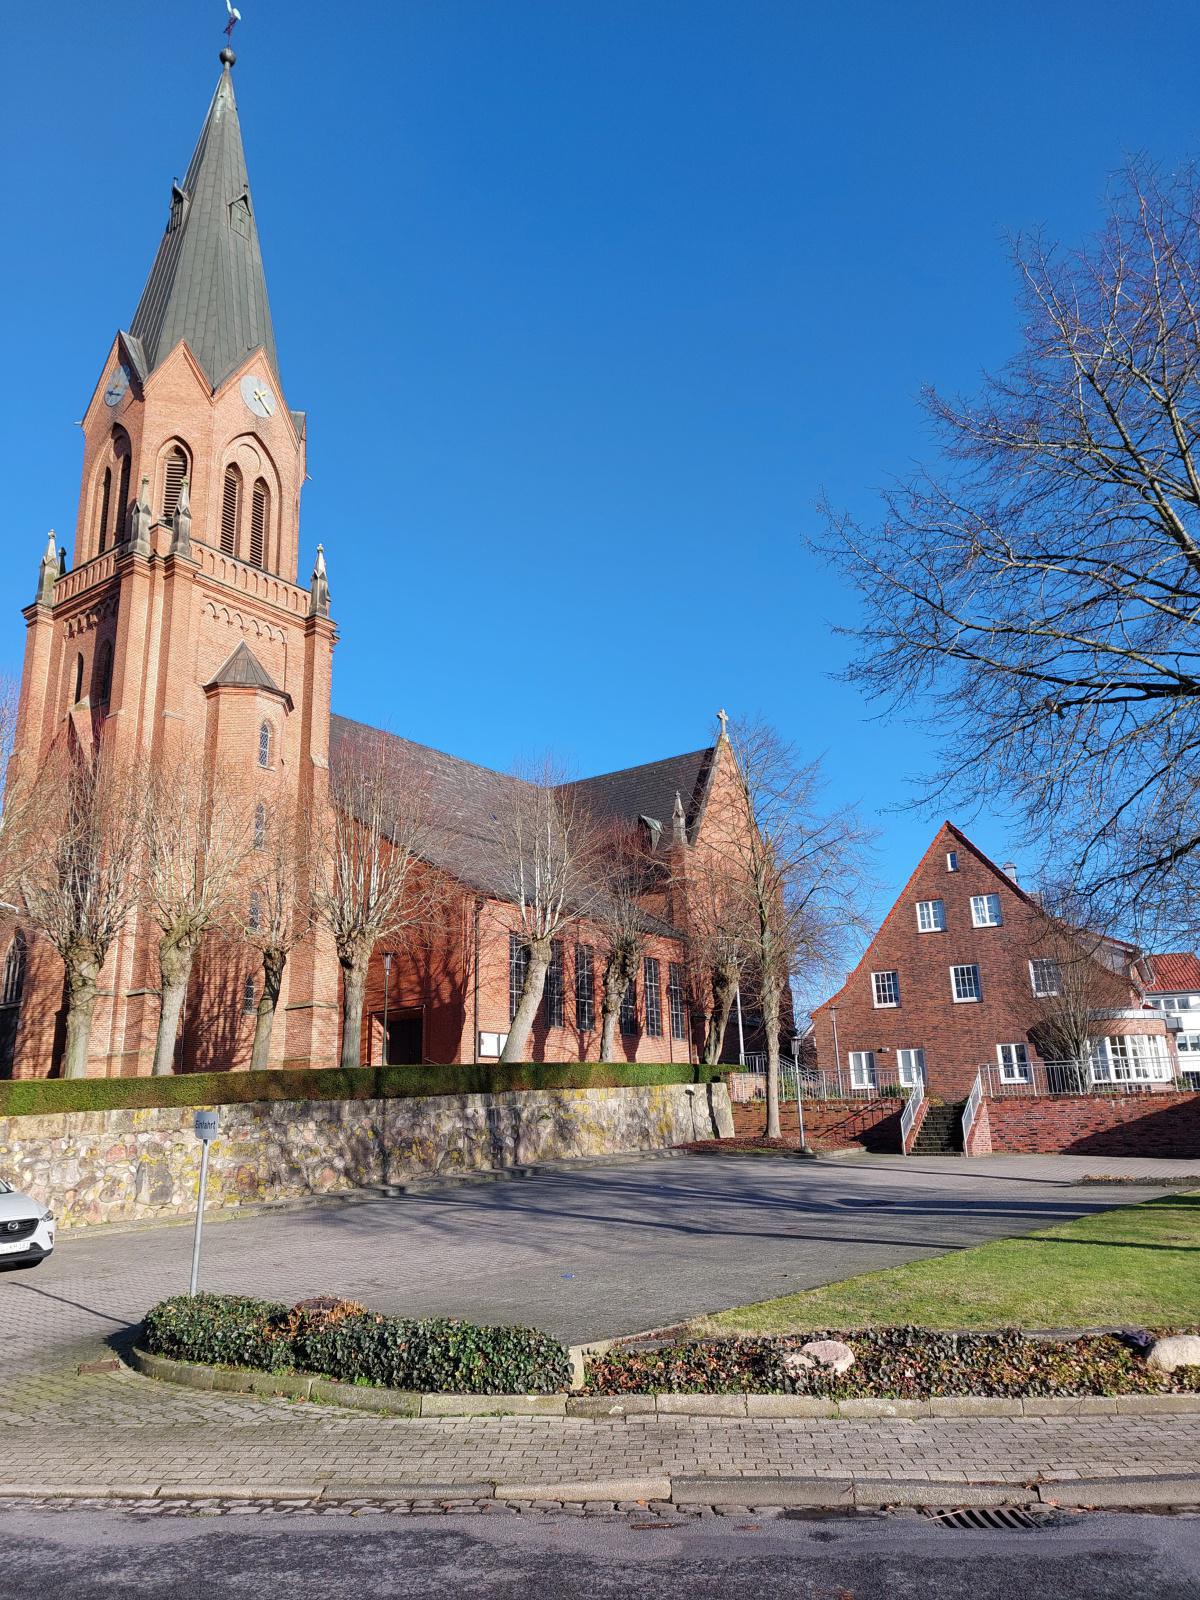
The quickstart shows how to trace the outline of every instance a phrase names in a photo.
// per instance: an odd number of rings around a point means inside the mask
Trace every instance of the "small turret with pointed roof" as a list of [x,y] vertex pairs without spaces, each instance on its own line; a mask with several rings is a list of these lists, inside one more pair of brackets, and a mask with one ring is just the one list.
[[680,792],[677,788],[675,796],[672,818],[673,841],[677,844],[686,844],[687,840],[686,823],[686,816]]
[[323,545],[318,544],[310,588],[310,596],[309,615],[329,617],[330,612],[330,594]]
[[52,606],[54,602],[54,586],[59,574],[59,563],[56,545],[55,532],[52,528],[48,534],[46,547],[39,566],[39,575],[35,603],[41,606]]
[[233,51],[221,50],[222,73],[182,184],[174,184],[167,226],[129,332],[147,377],[182,339],[186,341],[215,391],[252,350],[262,347],[278,382],[278,365],[264,272],[232,80]]

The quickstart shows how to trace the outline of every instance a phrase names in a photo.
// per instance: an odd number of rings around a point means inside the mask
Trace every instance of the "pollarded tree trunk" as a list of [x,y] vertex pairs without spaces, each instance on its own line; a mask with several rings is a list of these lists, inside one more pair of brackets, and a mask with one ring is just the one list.
[[283,949],[268,948],[263,950],[263,991],[258,1004],[254,1037],[250,1065],[250,1070],[266,1070],[269,1064],[270,1049],[274,1018],[278,1002],[287,955]]
[[343,1008],[340,1064],[343,1069],[357,1068],[361,1064],[362,1046],[362,1030],[365,990],[370,954],[354,947],[338,952],[343,974]]
[[767,1121],[766,1134],[768,1138],[781,1138],[780,1097],[780,1057],[779,1052],[781,995],[778,983],[773,977],[766,977],[762,983],[763,1023],[767,1047]]
[[544,939],[530,941],[526,947],[528,956],[523,987],[516,1011],[511,1021],[505,1047],[499,1059],[505,1063],[525,1061],[529,1037],[538,1008],[541,1003],[552,954],[552,942]]
[[196,948],[196,938],[186,934],[165,934],[160,944],[159,952],[161,985],[159,1018],[152,1075],[171,1075],[174,1071],[174,1059],[180,1021]]
[[715,1065],[720,1061],[728,1025],[735,1001],[738,984],[738,974],[735,966],[723,964],[715,965],[711,976],[713,1007],[709,1018],[702,1059],[706,1065]]
[[66,1018],[66,1038],[62,1074],[64,1078],[85,1078],[89,1044],[99,977],[99,964],[91,951],[73,956],[69,963],[66,978],[67,1013]]
[[610,952],[604,973],[602,1003],[602,1028],[600,1050],[600,1061],[611,1061],[615,1059],[620,1008],[631,981],[636,978],[640,946],[631,940],[615,943]]

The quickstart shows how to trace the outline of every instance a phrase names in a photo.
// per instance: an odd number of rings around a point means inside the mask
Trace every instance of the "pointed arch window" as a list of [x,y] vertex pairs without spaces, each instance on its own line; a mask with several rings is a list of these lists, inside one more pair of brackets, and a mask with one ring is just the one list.
[[82,652],[78,652],[76,658],[74,680],[73,704],[77,704],[83,699],[84,669],[84,658]]
[[256,851],[261,851],[265,848],[266,840],[266,806],[261,802],[255,807],[253,833],[253,846]]
[[17,930],[10,945],[4,965],[2,992],[0,992],[0,1004],[7,1006],[19,1006],[22,998],[25,980],[27,952],[26,938],[22,930]]
[[237,466],[231,464],[226,468],[223,487],[220,544],[222,553],[233,557],[236,553],[238,524],[240,519],[241,487],[241,475]]
[[103,476],[101,492],[99,523],[98,546],[97,553],[101,554],[105,551],[110,517],[113,474],[111,467],[106,467]]
[[257,1001],[256,982],[254,976],[248,976],[245,980],[243,994],[243,1011],[248,1014],[253,1013],[257,1008]]
[[96,683],[96,704],[106,705],[110,700],[113,665],[113,647],[111,641],[105,640],[101,645],[97,656]]
[[270,508],[270,498],[268,486],[264,480],[260,478],[255,482],[252,495],[249,548],[248,560],[251,565],[261,568],[265,565],[266,539]]
[[180,497],[183,481],[188,475],[188,456],[182,445],[174,445],[166,458],[164,469],[162,514],[160,519],[165,523],[169,523],[173,516]]
[[121,429],[114,429],[113,440],[113,455],[119,465],[117,497],[113,522],[113,545],[121,543],[125,536],[125,526],[129,505],[131,469],[131,448],[128,436]]
[[256,890],[250,894],[248,913],[248,927],[251,932],[256,933],[261,932],[262,922],[262,901],[260,892]]
[[258,767],[265,769],[270,767],[272,751],[272,730],[269,722],[264,721],[260,727],[258,747]]

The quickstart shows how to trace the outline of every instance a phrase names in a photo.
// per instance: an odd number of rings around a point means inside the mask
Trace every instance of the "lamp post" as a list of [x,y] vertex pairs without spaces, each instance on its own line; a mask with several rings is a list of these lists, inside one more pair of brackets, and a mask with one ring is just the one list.
[[383,956],[384,974],[385,978],[381,1056],[381,1065],[387,1065],[388,1045],[388,1016],[390,973],[394,952],[386,951]]

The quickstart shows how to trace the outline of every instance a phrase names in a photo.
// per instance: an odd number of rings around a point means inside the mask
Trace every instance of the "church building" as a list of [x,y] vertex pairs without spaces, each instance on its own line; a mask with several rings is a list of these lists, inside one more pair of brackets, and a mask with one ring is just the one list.
[[[131,322],[113,338],[83,418],[84,460],[71,559],[50,535],[30,605],[12,770],[35,768],[65,742],[91,753],[101,742],[132,767],[148,769],[171,744],[244,771],[250,804],[269,804],[305,833],[327,804],[330,760],[357,725],[331,713],[332,658],[337,637],[323,552],[299,582],[300,506],[306,459],[306,418],[283,389],[233,84],[234,53],[221,51],[221,74],[184,179],[171,188],[165,231]],[[455,860],[452,847],[432,866],[457,887],[446,947],[422,962],[377,951],[369,978],[361,1060],[466,1062],[496,1057],[506,1034],[521,957],[511,906]],[[730,777],[732,754],[723,733],[713,744],[686,754],[585,781],[578,786],[597,813],[644,829],[652,848],[674,868],[699,846],[712,797]],[[159,1011],[158,930],[137,910],[122,929],[102,971],[86,1069],[90,1075],[136,1075],[150,1071]],[[688,986],[678,906],[647,907],[645,956],[621,1017],[623,1060],[695,1060],[703,1019]],[[0,1076],[40,1077],[61,1069],[64,968],[47,943],[19,928],[9,947],[0,1007]],[[333,1065],[340,1049],[340,971],[328,934],[318,928],[289,957],[271,1038],[270,1065]],[[200,964],[189,992],[176,1070],[233,1068],[248,1064],[257,955],[249,948]],[[560,953],[530,1048],[535,1059],[596,1059],[599,1038],[597,983],[588,931],[580,928]],[[423,747],[408,746],[434,791],[469,833],[471,808],[481,804],[483,769]]]

